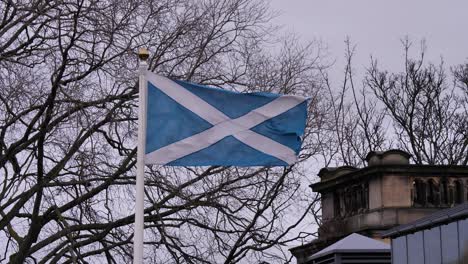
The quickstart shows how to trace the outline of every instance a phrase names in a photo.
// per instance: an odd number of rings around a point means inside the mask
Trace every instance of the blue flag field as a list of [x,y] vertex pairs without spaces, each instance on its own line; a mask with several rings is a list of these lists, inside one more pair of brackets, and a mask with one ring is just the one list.
[[301,148],[301,136],[304,132],[307,115],[307,100],[301,97],[268,93],[239,93],[171,79],[146,71],[145,77],[147,82],[146,143],[145,164],[159,164],[173,166],[206,166],[210,165],[229,166],[286,166],[294,163]]

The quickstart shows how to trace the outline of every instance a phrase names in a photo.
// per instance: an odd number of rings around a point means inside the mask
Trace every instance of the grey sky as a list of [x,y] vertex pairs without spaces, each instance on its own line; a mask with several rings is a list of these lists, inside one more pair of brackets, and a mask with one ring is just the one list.
[[[447,66],[468,62],[468,0],[270,0],[272,9],[281,12],[274,22],[284,26],[285,32],[295,32],[305,41],[319,39],[328,45],[330,59],[337,59],[336,63],[330,71],[331,82],[335,85],[342,81],[344,65],[344,41],[347,35],[357,47],[354,63],[356,67],[354,72],[361,76],[364,71],[365,67],[369,66],[371,54],[378,59],[381,66],[393,71],[403,71],[403,50],[400,40],[408,35],[414,42],[413,55],[419,51],[419,41],[424,38],[427,46],[426,58],[430,61],[438,63],[442,55]],[[309,180],[318,180],[313,177],[319,170],[321,165],[311,161],[310,174]],[[304,223],[301,230],[314,231],[315,225]],[[343,164],[332,164],[332,166],[339,166]],[[305,189],[310,191],[306,185]]]
[[427,58],[434,62],[439,62],[442,54],[447,65],[451,65],[466,62],[468,57],[468,0],[463,0],[330,0],[271,0],[272,8],[282,13],[274,22],[284,25],[284,29],[288,32],[297,32],[303,40],[320,39],[328,44],[330,54],[333,59],[337,59],[334,71],[343,69],[344,39],[349,35],[353,43],[357,44],[357,55],[354,61],[362,72],[362,66],[369,66],[370,54],[379,59],[380,64],[392,70],[402,70],[403,51],[400,44],[400,39],[407,35],[416,43],[415,51],[419,50],[419,42],[422,38],[426,39],[428,49]]

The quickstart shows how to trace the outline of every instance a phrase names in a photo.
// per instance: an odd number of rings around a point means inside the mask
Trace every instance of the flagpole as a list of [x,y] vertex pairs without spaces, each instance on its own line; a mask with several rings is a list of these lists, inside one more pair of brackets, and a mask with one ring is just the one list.
[[136,190],[135,220],[134,231],[134,245],[133,264],[143,264],[144,240],[144,177],[145,161],[144,163],[145,155],[146,133],[146,122],[147,90],[147,84],[145,76],[145,72],[148,66],[146,60],[148,59],[149,55],[148,51],[144,48],[140,48],[138,52],[139,62],[139,103],[138,126],[138,135],[137,158]]

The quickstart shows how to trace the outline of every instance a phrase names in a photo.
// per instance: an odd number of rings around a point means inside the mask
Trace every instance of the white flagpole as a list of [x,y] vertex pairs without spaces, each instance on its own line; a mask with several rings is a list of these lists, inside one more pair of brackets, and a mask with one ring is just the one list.
[[149,55],[148,51],[144,48],[140,48],[138,52],[139,60],[139,103],[138,126],[138,135],[137,158],[136,190],[135,220],[134,231],[134,255],[133,264],[143,264],[144,240],[144,181],[145,161],[144,163],[145,155],[146,133],[146,119],[147,97],[147,84],[145,76],[145,73],[147,69],[147,64],[146,60],[148,59]]

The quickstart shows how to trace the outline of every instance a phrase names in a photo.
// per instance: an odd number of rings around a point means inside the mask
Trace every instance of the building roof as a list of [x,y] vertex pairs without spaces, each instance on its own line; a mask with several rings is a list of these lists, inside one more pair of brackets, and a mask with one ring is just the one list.
[[380,241],[355,233],[353,233],[331,245],[325,248],[308,258],[308,260],[316,259],[316,258],[331,254],[340,253],[348,253],[357,252],[361,253],[380,252],[390,252],[390,245]]
[[452,222],[457,220],[462,219],[468,218],[468,202],[459,205],[452,208],[441,210],[428,216],[422,218],[410,223],[398,226],[383,233],[383,237],[390,237],[392,238],[401,236],[409,233],[413,233],[417,231]]

